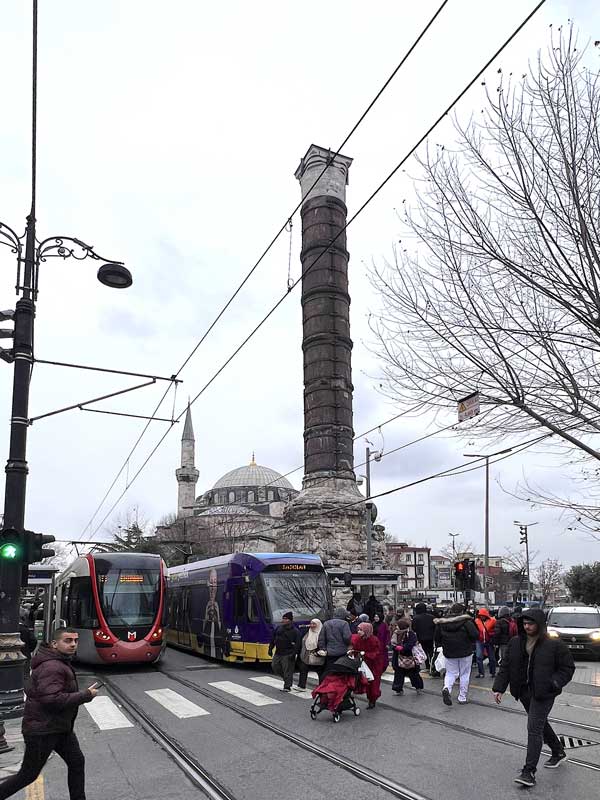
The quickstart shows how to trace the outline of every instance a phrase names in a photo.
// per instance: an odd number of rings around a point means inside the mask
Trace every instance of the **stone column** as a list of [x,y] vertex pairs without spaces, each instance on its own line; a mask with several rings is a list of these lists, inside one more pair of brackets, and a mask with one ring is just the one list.
[[[304,379],[304,449],[305,471],[302,492],[287,505],[284,514],[285,527],[279,540],[278,549],[283,551],[319,553],[327,566],[357,566],[366,564],[365,509],[353,469],[353,429],[351,360],[352,344],[349,321],[348,260],[345,231],[330,245],[346,224],[347,210],[345,203],[348,174],[352,159],[339,154],[330,164],[332,153],[328,150],[312,144],[295,173],[302,189],[302,288]],[[313,190],[312,185],[328,163],[328,167]]]

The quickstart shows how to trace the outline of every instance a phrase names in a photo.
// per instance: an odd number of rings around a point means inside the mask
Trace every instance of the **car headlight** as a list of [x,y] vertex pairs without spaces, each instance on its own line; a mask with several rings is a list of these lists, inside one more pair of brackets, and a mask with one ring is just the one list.
[[590,638],[595,641],[600,641],[600,631],[595,631],[590,634]]
[[548,636],[552,638],[559,638],[559,634],[557,631],[553,630],[548,630]]

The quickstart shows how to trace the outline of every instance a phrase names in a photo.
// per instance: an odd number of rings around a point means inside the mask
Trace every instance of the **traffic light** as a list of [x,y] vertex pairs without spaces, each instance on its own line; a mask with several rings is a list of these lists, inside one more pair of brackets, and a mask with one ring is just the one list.
[[23,563],[24,558],[24,554],[23,537],[16,529],[3,529],[0,533],[0,559],[5,562]]
[[29,531],[24,531],[25,547],[25,560],[27,564],[37,563],[41,561],[45,558],[54,557],[55,551],[51,549],[45,549],[45,545],[55,541],[55,537],[51,535],[40,534]]
[[527,544],[527,538],[528,534],[527,527],[526,525],[521,525],[520,527],[519,525],[520,535],[520,544]]
[[468,589],[474,590],[478,588],[478,579],[475,560],[468,560]]
[[455,563],[454,567],[455,573],[455,588],[459,590],[465,590],[467,582],[466,577],[467,579],[466,571],[467,573],[466,565],[469,563],[462,560]]

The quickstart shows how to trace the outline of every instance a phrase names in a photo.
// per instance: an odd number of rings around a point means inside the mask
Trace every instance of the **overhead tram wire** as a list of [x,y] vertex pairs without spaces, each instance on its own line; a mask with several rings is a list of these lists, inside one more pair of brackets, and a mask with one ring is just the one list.
[[[282,296],[219,368],[191,401],[190,405],[194,404],[234,359],[245,346],[270,318],[301,281],[307,273],[357,218],[402,167],[406,162],[431,134],[440,123],[472,87],[476,82],[542,7],[547,0],[540,0],[533,9],[494,53],[437,118],[415,144],[349,219],[336,235],[303,272],[286,293]],[[97,533],[159,448],[174,425],[174,422],[158,441],[136,472],[129,484],[122,492],[91,535],[90,540]],[[185,407],[175,421],[179,421],[186,411]]]
[[[342,150],[370,112],[376,103],[419,44],[449,1],[444,0],[426,24],[400,61],[357,120],[310,187],[305,197],[297,204],[268,244],[254,264],[182,363],[178,370],[172,377],[177,378],[215,327],[287,227],[290,222],[300,209],[305,199],[309,196],[329,167]],[[83,530],[82,535],[88,530],[144,436],[163,403],[170,388],[168,386],[145,425],[122,465],[91,518]]]

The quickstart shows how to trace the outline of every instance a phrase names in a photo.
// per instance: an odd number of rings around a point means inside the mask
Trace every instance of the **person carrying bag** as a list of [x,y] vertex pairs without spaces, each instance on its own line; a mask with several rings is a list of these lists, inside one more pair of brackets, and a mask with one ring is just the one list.
[[418,695],[422,694],[424,686],[423,680],[420,675],[420,665],[417,660],[415,650],[418,646],[417,636],[410,628],[410,623],[407,618],[398,620],[396,628],[392,637],[393,655],[392,665],[394,669],[394,678],[392,689],[396,695],[403,695],[404,680],[407,676]]
[[309,671],[316,671],[318,678],[320,684],[325,667],[326,652],[318,650],[318,641],[322,626],[322,622],[315,618],[310,621],[308,632],[305,634],[302,640],[299,659],[299,672],[298,685],[294,688],[299,691],[305,690]]

